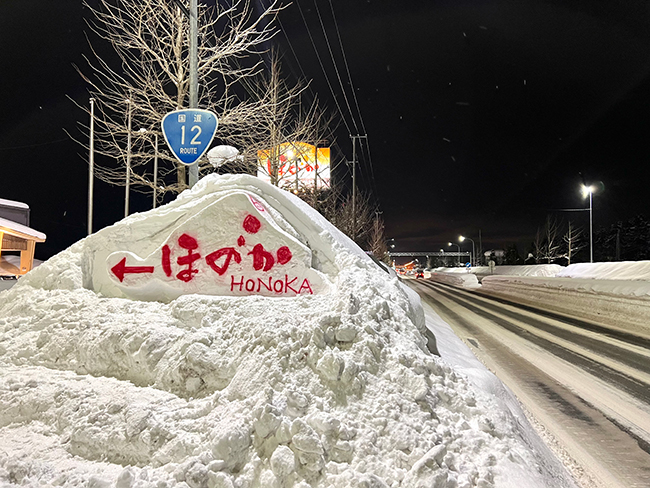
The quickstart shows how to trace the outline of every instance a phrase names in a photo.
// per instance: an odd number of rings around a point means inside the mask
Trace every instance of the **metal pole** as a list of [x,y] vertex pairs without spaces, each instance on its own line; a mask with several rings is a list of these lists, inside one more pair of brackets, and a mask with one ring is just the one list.
[[88,216],[87,231],[88,235],[92,234],[93,220],[93,211],[94,189],[94,105],[95,99],[90,97],[90,131],[89,154],[89,168],[88,191]]
[[314,181],[314,199],[313,208],[316,209],[318,201],[317,187],[318,185],[318,159],[317,161],[318,149],[316,143],[314,146],[315,150],[314,165],[314,172],[315,176]]
[[[190,14],[189,18],[190,24],[189,42],[190,46],[189,61],[190,68],[189,72],[190,84],[190,108],[198,108],[198,24],[197,19],[198,13],[197,0],[190,0]],[[191,189],[198,181],[199,177],[199,161],[189,166],[189,185]]]
[[157,184],[158,162],[158,135],[159,134],[155,133],[155,149],[154,158],[153,181],[153,208],[156,208],[157,204]]
[[589,194],[590,198],[590,208],[589,206],[590,214],[590,262],[593,263],[593,207],[592,202],[593,196],[593,192],[590,190]]
[[476,261],[475,244],[473,240],[472,239],[468,239],[472,241],[472,255],[470,258],[470,262],[471,266],[475,266],[476,265]]
[[352,160],[353,170],[353,182],[352,195],[353,193],[352,206],[353,221],[352,232],[352,240],[354,241],[356,238],[356,140],[358,136],[351,136],[353,141],[353,156]]
[[124,215],[126,218],[129,214],[129,197],[130,183],[131,161],[131,146],[132,142],[131,138],[132,122],[132,107],[131,100],[130,97],[127,101],[128,105],[127,142],[126,176],[125,195],[125,200]]

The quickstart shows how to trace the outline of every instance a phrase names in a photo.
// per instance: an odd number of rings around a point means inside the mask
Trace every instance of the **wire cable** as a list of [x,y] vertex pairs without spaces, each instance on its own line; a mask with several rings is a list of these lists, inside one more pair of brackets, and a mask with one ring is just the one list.
[[[330,8],[335,27],[344,64],[348,78],[349,85],[351,90],[357,111],[361,127],[364,133],[368,158],[367,163],[370,168],[371,186],[376,190],[376,185],[374,171],[374,167],[372,163],[372,157],[370,151],[370,146],[367,139],[367,133],[356,94],[343,44],[332,2],[333,1],[329,0]],[[360,135],[356,124],[356,120],[354,116],[343,84],[340,75],[326,31],[320,11],[316,0],[314,0],[314,3],[332,60],[349,112],[357,131],[357,135]],[[360,145],[361,150],[364,145]]]
[[334,56],[320,11],[317,4],[317,0],[314,0],[315,7],[324,36],[326,43],[332,62],[344,99],[354,127],[357,135],[359,134],[359,130],[348,99],[345,88],[343,84],[337,64]]
[[350,86],[355,103],[359,118],[361,126],[365,135],[367,133],[356,94],[352,80],[347,59],[343,45],[342,40],[339,29],[332,2],[332,0],[329,0],[330,7],[332,14],[340,47]]
[[347,129],[350,134],[351,132],[350,128],[344,116],[337,98],[335,94],[331,83],[327,74],[321,58],[316,47],[314,40],[299,2],[295,2],[300,12],[301,17],[308,33],[311,42],[324,75],[331,93],[333,97],[338,110]]

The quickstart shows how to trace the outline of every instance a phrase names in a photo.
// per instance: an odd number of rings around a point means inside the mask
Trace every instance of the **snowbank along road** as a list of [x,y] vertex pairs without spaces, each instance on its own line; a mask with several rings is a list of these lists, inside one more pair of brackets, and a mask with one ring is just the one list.
[[420,294],[424,301],[438,313],[472,349],[476,355],[512,389],[534,418],[563,452],[581,484],[586,487],[650,487],[650,339],[582,321],[492,298],[437,283],[408,281]]

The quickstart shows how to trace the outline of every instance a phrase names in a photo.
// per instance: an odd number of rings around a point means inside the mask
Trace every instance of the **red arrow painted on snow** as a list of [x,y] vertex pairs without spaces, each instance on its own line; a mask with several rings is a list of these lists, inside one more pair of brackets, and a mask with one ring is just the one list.
[[116,277],[122,282],[124,278],[125,274],[154,273],[154,266],[126,266],[126,256],[121,261],[111,268],[111,270]]

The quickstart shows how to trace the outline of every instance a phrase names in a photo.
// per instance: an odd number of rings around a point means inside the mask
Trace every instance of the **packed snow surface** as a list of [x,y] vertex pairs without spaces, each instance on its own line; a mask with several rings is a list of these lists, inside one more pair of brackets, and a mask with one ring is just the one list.
[[633,262],[613,262],[591,263],[583,263],[573,264],[559,271],[556,275],[557,277],[578,278],[590,279],[611,280],[650,281],[650,261],[635,261]]
[[[208,176],[170,205],[128,218],[81,241],[39,266],[0,295],[0,481],[10,486],[126,487],[173,486],[197,488],[268,487],[415,487],[460,488],[569,486],[561,474],[554,473],[527,440],[529,426],[491,393],[478,387],[446,361],[427,350],[424,313],[418,299],[364,255],[355,245],[296,197],[248,176]],[[121,250],[126,241],[144,244],[171,230],[179,215],[195,212],[199,201],[206,205],[225,192],[243,190],[254,194],[271,207],[286,231],[314,252],[313,268],[331,284],[325,293],[292,297],[184,295],[169,301],[142,301],[101,294],[92,287],[97,254]]]

